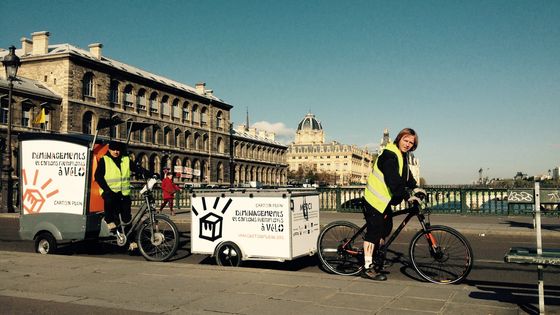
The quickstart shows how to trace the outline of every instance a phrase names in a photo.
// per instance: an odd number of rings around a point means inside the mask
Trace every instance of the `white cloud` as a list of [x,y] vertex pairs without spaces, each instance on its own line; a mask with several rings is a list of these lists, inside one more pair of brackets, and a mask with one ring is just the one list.
[[261,121],[254,123],[251,127],[258,130],[262,130],[275,133],[276,137],[275,140],[283,144],[288,144],[294,140],[295,130],[287,127],[284,123],[280,122],[273,123],[265,121]]

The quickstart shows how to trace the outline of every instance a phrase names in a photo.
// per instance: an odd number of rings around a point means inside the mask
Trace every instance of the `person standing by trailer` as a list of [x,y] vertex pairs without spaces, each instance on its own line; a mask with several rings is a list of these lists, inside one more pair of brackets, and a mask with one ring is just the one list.
[[173,208],[174,202],[174,194],[181,189],[179,186],[173,183],[173,174],[170,170],[169,172],[165,173],[165,177],[162,181],[161,185],[163,198],[163,201],[158,212],[162,212],[166,205],[169,204],[170,211],[172,216],[176,215]]
[[[104,202],[105,220],[109,229],[114,232],[120,223],[128,223],[131,219],[131,210],[130,185],[131,172],[137,173],[143,171],[136,166],[136,164],[132,163],[128,155],[123,155],[126,149],[123,143],[116,141],[109,142],[108,152],[99,160],[94,177],[100,187],[100,192]],[[119,221],[119,213],[121,216],[122,222]]]
[[400,204],[404,200],[411,202],[420,200],[416,197],[410,195],[407,189],[414,189],[418,185],[408,167],[408,152],[414,151],[418,145],[418,136],[412,128],[405,128],[399,132],[394,142],[387,145],[377,159],[369,176],[364,194],[365,202],[363,211],[367,224],[367,228],[364,240],[364,265],[362,276],[374,280],[383,281],[387,279],[386,275],[373,268],[373,259],[375,251],[390,233],[393,227],[391,206]]

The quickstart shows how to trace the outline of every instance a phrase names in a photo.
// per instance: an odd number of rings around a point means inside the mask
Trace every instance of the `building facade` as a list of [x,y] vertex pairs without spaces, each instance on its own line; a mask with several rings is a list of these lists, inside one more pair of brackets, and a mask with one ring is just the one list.
[[[103,45],[98,43],[89,45],[89,51],[67,44],[49,45],[49,32],[37,32],[32,34],[32,39],[22,38],[20,49],[15,50],[22,62],[17,76],[39,82],[61,98],[60,104],[48,111],[45,130],[50,132],[94,134],[99,120],[114,117],[128,123],[100,130],[98,136],[103,139],[114,139],[127,142],[129,122],[143,123],[148,127],[131,132],[128,147],[131,157],[151,172],[160,173],[164,167],[181,172],[181,180],[187,182],[214,184],[228,184],[230,177],[230,112],[233,106],[216,97],[212,90],[206,88],[206,83],[199,83],[192,87],[143,70],[107,57],[102,54]],[[8,54],[7,50],[0,50],[0,58]],[[255,164],[271,165],[267,161],[261,160]],[[19,110],[20,106],[14,106],[14,111]],[[267,142],[260,145],[266,147]]]
[[254,128],[249,128],[245,125],[240,125],[233,130],[233,134],[235,170],[234,183],[237,186],[244,183],[257,182],[269,186],[282,186],[287,184],[287,166],[286,161],[287,147],[276,141],[274,133],[259,131]]
[[342,144],[336,141],[329,143],[325,143],[325,137],[323,128],[321,123],[312,113],[308,113],[301,121],[298,125],[295,137],[295,141],[289,145],[287,159],[290,171],[295,172],[302,170],[305,172],[311,171],[317,173],[324,173],[331,184],[343,185],[356,184],[365,184],[371,168],[371,164],[375,156],[366,149],[351,145]]

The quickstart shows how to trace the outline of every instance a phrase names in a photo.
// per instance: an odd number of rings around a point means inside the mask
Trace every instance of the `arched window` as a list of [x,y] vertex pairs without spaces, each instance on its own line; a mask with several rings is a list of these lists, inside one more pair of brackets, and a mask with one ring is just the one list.
[[174,119],[178,119],[180,116],[179,99],[175,99],[173,102],[172,107],[172,113],[171,118]]
[[218,153],[224,153],[224,142],[222,138],[220,137],[218,137],[217,140],[217,147]]
[[209,138],[208,134],[204,134],[203,136],[202,145],[203,150],[208,151],[209,149]]
[[168,116],[170,115],[170,110],[169,97],[168,95],[164,95],[162,98],[162,102],[161,103],[163,115]]
[[[32,101],[27,100],[23,102],[22,101],[21,107],[22,111],[21,120],[21,126],[24,127],[31,127],[31,123],[32,121],[31,117],[32,109],[34,108],[34,104],[30,102]],[[40,114],[40,109],[39,112]]]
[[208,109],[206,107],[202,107],[200,111],[200,121],[201,125],[207,125],[208,121]]
[[165,127],[164,131],[163,144],[166,145],[170,145],[171,133],[171,129],[169,127]]
[[152,138],[152,144],[159,144],[160,142],[160,138],[159,140],[161,130],[156,126],[153,127]]
[[87,72],[84,76],[82,81],[83,85],[83,97],[94,97],[94,88],[95,86],[93,73],[89,72]]
[[205,160],[201,161],[200,174],[201,181],[209,182],[208,173],[208,164]]
[[175,129],[174,140],[174,146],[178,148],[183,146],[181,142],[181,132],[179,128]]
[[188,149],[191,147],[191,132],[189,131],[185,131],[185,142],[184,146],[187,150]]
[[216,128],[221,129],[223,128],[223,117],[222,111],[218,111],[218,113],[216,115]]
[[114,104],[118,104],[119,102],[119,94],[118,90],[119,86],[119,82],[115,80],[112,80],[110,86],[110,102]]
[[193,162],[193,181],[200,181],[201,177],[201,168],[200,161],[197,159],[196,158]]
[[194,149],[196,150],[200,150],[201,148],[201,141],[200,137],[201,138],[199,134],[197,133],[195,133],[194,136]]
[[119,130],[119,125],[114,125],[109,128],[109,134],[110,138],[118,138]]
[[188,102],[184,102],[183,104],[182,111],[182,120],[184,121],[188,121],[189,119],[189,113],[190,107],[189,109],[189,104]]
[[155,114],[159,113],[159,108],[157,100],[158,94],[155,92],[151,94],[149,102],[150,108],[150,112],[151,114]]
[[137,109],[140,110],[146,110],[146,90],[144,89],[140,89],[137,94],[136,105],[137,103]]
[[198,110],[198,106],[197,104],[193,104],[192,107],[192,113],[191,118],[193,123],[195,123],[199,122]]
[[82,119],[82,133],[85,134],[94,134],[92,133],[93,129],[93,114],[91,111],[87,111],[84,115]]
[[5,124],[7,124],[8,120],[8,98],[7,96],[5,97],[0,97],[1,106],[0,107],[0,123]]
[[216,179],[218,183],[222,183],[224,179],[224,168],[222,162],[219,162],[217,165]]
[[124,92],[125,95],[124,104],[125,107],[132,108],[134,103],[133,102],[133,86],[129,84],[125,87]]

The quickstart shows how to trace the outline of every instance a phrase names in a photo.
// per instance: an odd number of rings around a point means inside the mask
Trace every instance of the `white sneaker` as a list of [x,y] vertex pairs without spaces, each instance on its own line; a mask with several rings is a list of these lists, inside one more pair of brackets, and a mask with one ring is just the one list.
[[132,251],[138,248],[138,246],[136,242],[131,242],[129,245],[129,251]]

